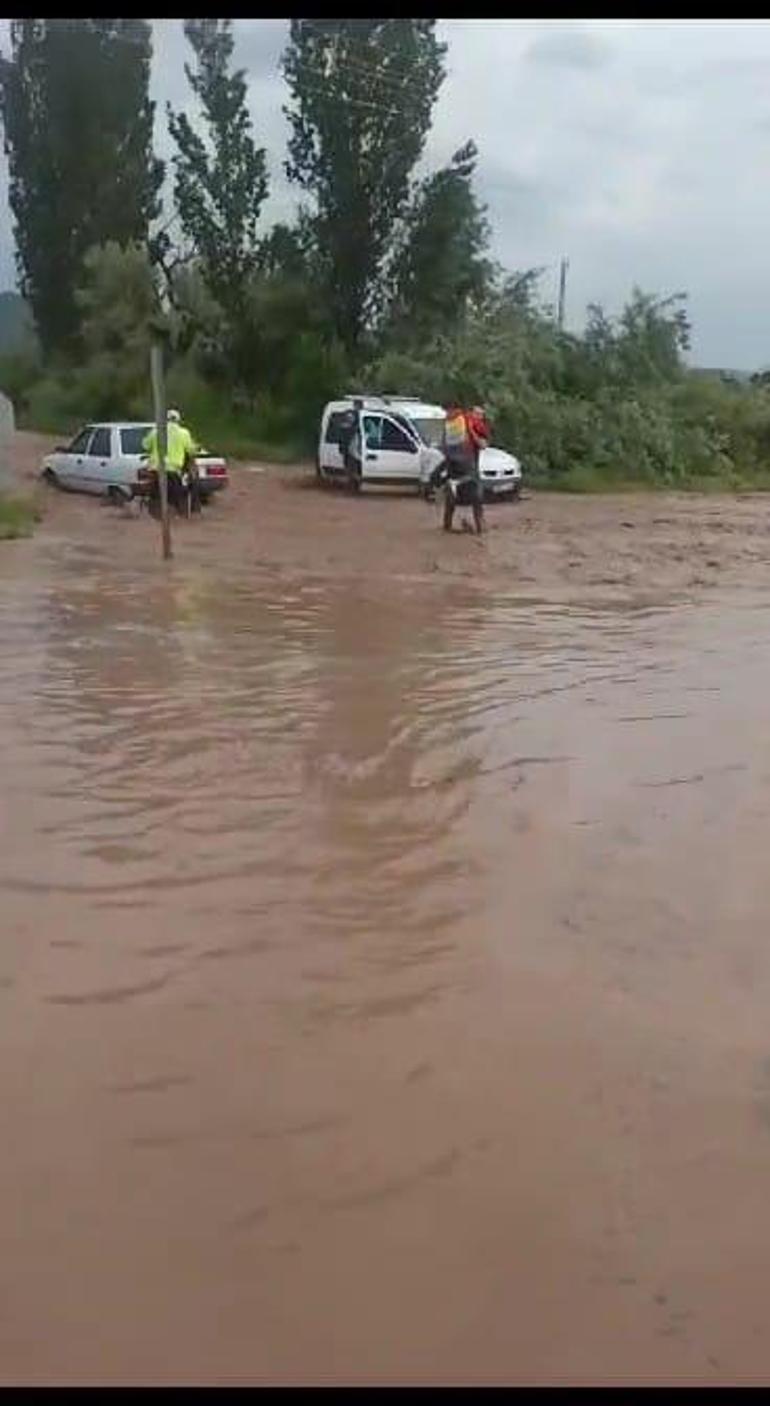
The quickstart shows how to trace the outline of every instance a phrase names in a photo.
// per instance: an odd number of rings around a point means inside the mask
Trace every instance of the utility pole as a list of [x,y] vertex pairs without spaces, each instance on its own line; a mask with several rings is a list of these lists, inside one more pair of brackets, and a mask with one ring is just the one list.
[[558,326],[560,331],[563,331],[565,310],[566,290],[566,276],[569,265],[569,259],[562,258],[560,264],[559,300],[558,303]]
[[172,559],[172,549],[168,501],[168,489],[166,465],[167,443],[167,425],[164,368],[163,361],[164,345],[162,336],[158,329],[154,328],[150,356],[150,363],[158,453],[158,472],[160,496],[162,545],[163,560]]

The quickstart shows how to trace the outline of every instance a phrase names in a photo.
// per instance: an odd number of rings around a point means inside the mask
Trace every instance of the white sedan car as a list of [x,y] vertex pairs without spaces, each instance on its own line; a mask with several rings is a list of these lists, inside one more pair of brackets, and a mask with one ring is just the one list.
[[[60,446],[43,460],[42,477],[49,483],[60,488],[123,500],[141,494],[148,477],[147,456],[142,444],[152,426],[145,422],[107,422],[88,425],[80,430],[68,447]],[[201,497],[205,499],[226,486],[229,480],[226,460],[203,451],[196,459]]]
[[509,495],[518,498],[521,492],[522,474],[520,462],[515,456],[500,448],[489,446],[481,451],[479,458],[479,470],[485,494],[492,496]]

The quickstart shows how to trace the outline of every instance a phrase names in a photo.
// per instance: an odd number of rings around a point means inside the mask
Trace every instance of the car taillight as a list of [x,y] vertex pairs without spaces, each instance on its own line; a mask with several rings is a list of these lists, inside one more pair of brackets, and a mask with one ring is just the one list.
[[206,466],[207,475],[214,477],[225,477],[227,472],[225,464],[211,464]]

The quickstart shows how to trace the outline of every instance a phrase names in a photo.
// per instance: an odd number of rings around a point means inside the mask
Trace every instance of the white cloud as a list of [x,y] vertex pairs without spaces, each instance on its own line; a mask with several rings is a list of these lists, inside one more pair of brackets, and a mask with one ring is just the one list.
[[[584,21],[449,20],[439,26],[449,46],[447,79],[440,95],[424,164],[437,166],[471,135],[480,149],[479,190],[489,206],[497,257],[513,268],[549,265],[547,293],[554,296],[558,259],[569,255],[568,317],[578,324],[587,301],[602,301],[615,311],[636,282],[654,293],[688,289],[697,360],[748,368],[770,359],[770,286],[764,275],[770,220],[770,184],[765,177],[770,137],[770,23],[762,21]],[[278,65],[289,22],[277,20],[237,20],[236,58],[249,75],[249,99],[258,137],[268,148],[273,189],[268,217],[286,218],[296,200],[282,173],[288,127],[280,108],[286,96]],[[165,127],[165,100],[177,106],[189,100],[184,67],[187,47],[178,20],[158,20],[155,24],[154,96],[158,99],[158,148],[164,157],[170,153]],[[0,286],[13,278],[10,222],[5,209],[6,174],[0,186]],[[0,44],[6,48],[7,21],[0,22]]]
[[556,28],[536,38],[526,51],[525,58],[531,62],[585,70],[593,70],[603,67],[611,60],[612,48],[599,36],[588,32],[581,27],[573,26],[564,29]]

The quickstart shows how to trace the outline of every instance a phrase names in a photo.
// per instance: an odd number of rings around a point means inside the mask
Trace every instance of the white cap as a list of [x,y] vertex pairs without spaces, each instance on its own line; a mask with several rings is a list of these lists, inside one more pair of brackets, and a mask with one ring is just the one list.
[[180,412],[176,409],[170,408],[167,413],[167,420],[173,422],[180,422],[181,418]]

